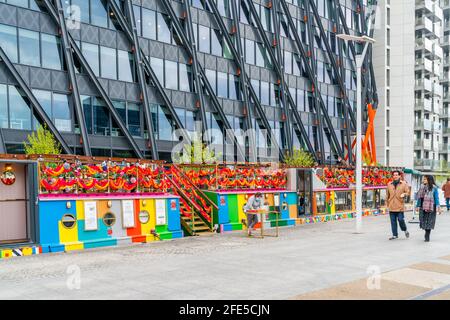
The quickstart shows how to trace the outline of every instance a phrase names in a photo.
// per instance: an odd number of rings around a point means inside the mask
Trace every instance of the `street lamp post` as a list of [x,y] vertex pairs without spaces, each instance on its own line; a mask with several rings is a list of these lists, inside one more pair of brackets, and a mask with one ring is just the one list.
[[[364,42],[365,44],[362,54],[356,56],[357,78],[357,105],[356,112],[357,116],[356,141],[356,212],[356,233],[361,233],[362,229],[362,68],[369,44],[374,43],[375,40],[367,36],[354,36],[346,34],[340,34],[336,37],[348,41]],[[351,152],[350,148],[348,152]]]

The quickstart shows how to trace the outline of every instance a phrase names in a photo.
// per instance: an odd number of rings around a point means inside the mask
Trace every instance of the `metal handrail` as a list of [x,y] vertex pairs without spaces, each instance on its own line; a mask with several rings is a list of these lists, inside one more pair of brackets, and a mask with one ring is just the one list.
[[218,210],[219,208],[212,200],[208,198],[204,192],[193,182],[191,178],[186,175],[177,165],[173,164],[172,166],[176,168],[177,168],[178,172],[180,172],[183,176],[195,189],[197,191],[201,194],[206,201],[216,209]]

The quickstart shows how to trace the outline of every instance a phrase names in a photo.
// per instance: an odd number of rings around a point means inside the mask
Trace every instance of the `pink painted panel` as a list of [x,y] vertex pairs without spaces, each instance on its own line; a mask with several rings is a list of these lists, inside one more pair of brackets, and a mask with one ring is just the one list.
[[27,238],[26,204],[26,201],[10,201],[6,202],[0,202],[0,242],[11,240],[23,240]]
[[[13,170],[17,179],[13,185],[7,186],[0,181],[0,201],[5,200],[24,199],[26,198],[25,193],[26,188],[25,187],[25,166],[21,164],[12,164]],[[0,162],[0,174],[3,173],[5,164]]]
[[[16,182],[12,185],[8,186],[0,182],[0,242],[6,242],[16,240],[25,240],[27,237],[27,202],[23,200],[27,199],[25,183],[26,180],[25,165],[19,164],[12,164],[13,170],[16,176]],[[4,170],[5,163],[0,163],[0,172],[1,174]]]

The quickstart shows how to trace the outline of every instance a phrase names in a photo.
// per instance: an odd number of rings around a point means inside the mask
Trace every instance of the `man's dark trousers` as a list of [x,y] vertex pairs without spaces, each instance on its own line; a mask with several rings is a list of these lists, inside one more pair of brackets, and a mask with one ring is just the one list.
[[399,224],[402,231],[407,231],[407,227],[404,218],[404,212],[390,212],[390,217],[392,232],[394,237],[398,237],[398,234],[397,219]]

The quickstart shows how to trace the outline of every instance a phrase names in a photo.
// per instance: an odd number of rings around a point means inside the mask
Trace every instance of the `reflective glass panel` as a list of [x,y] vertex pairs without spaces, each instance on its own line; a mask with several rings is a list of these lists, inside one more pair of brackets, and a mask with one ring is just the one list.
[[101,46],[100,48],[101,58],[101,77],[106,78],[113,79],[117,79],[116,58],[116,49]]
[[18,62],[17,36],[17,28],[1,24],[0,25],[0,45],[7,55],[10,60],[14,63]]
[[42,53],[43,53],[42,58],[42,67],[47,68],[58,70],[62,70],[62,53],[61,49],[60,38],[52,35],[41,33]]
[[31,130],[31,112],[30,108],[18,91],[15,86],[9,86],[9,98],[10,128],[12,129]]
[[39,38],[39,33],[37,32],[27,30],[23,29],[19,29],[19,50],[20,63],[28,65],[36,66],[40,66],[40,59]]

